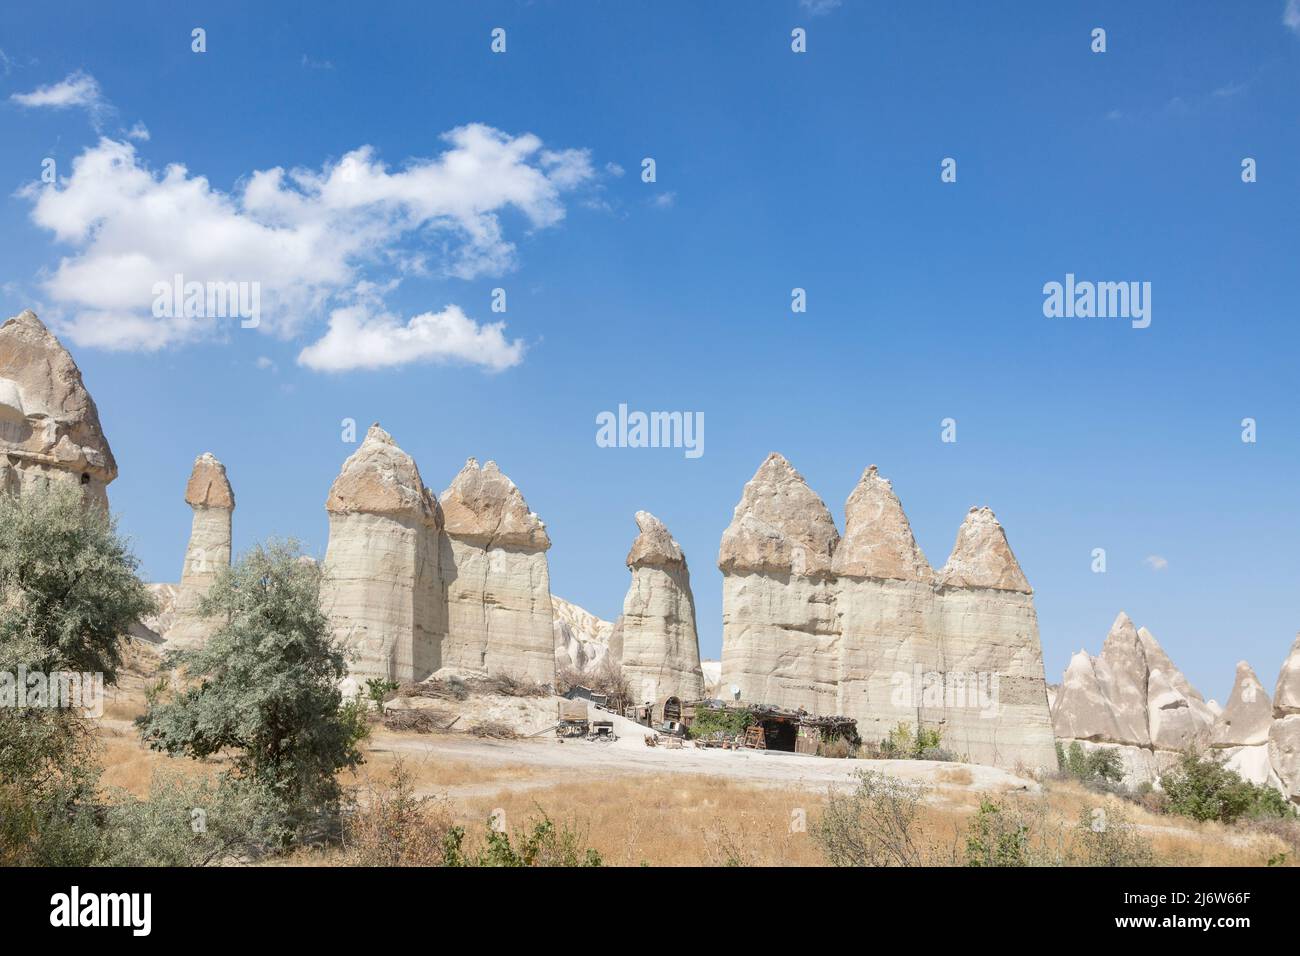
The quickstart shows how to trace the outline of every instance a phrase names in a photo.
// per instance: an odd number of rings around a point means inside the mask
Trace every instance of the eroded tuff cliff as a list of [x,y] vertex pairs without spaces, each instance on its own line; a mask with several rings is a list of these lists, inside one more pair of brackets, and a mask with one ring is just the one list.
[[690,701],[703,697],[704,685],[700,662],[694,602],[686,559],[679,545],[661,521],[649,512],[637,511],[635,518],[639,532],[625,561],[633,577],[623,605],[621,669],[636,700],[658,702],[672,695]]
[[79,486],[88,499],[107,509],[106,486],[117,477],[117,466],[100,423],[97,407],[85,387],[78,366],[60,342],[29,309],[0,325],[0,491],[21,494],[25,489],[61,482]]
[[210,453],[206,452],[196,458],[186,487],[185,500],[193,510],[191,531],[181,575],[172,606],[172,618],[165,635],[169,646],[186,648],[200,645],[208,639],[220,623],[214,618],[201,616],[200,603],[222,570],[230,567],[232,542],[232,516],[235,505],[235,497],[224,465]]
[[974,507],[966,516],[947,564],[937,574],[922,554],[892,485],[872,465],[864,472],[846,503],[845,536],[840,540],[828,509],[783,456],[772,454],[747,485],[720,548],[719,565],[724,574],[722,685],[738,685],[745,700],[855,717],[864,739],[879,739],[901,722],[940,730],[945,746],[980,763],[1055,767],[1055,755],[1032,592],[991,509]]

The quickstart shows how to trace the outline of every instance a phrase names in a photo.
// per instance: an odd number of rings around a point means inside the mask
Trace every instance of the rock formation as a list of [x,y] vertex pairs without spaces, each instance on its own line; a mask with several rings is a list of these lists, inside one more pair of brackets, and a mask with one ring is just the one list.
[[0,491],[21,494],[25,489],[63,482],[80,486],[88,499],[107,509],[106,486],[117,477],[117,466],[99,421],[96,405],[85,388],[76,362],[30,309],[0,325]]
[[234,495],[223,464],[206,451],[195,460],[185,491],[185,500],[193,510],[191,533],[172,610],[173,620],[166,632],[168,646],[186,648],[202,645],[213,632],[219,623],[214,619],[202,617],[199,612],[200,603],[222,570],[230,567],[232,543],[232,514],[235,507]]
[[784,458],[772,454],[747,486],[720,548],[719,565],[724,574],[723,687],[739,686],[740,699],[854,717],[864,739],[880,739],[900,722],[940,730],[944,746],[975,761],[1005,766],[1054,767],[1056,760],[1032,592],[993,513],[987,508],[970,509],[945,569],[936,574],[917,545],[898,497],[873,465],[866,470],[846,503],[845,536],[839,541],[828,509]]
[[600,618],[577,605],[552,595],[553,625],[555,642],[556,668],[568,668],[578,672],[589,672],[599,667],[605,660],[610,648],[610,642],[615,624]]
[[1282,790],[1293,803],[1300,803],[1300,635],[1298,635],[1279,675],[1273,698],[1273,712],[1274,720],[1269,732],[1268,751],[1272,769],[1280,780]]
[[1236,771],[1245,779],[1258,784],[1271,784],[1280,788],[1280,783],[1272,769],[1268,751],[1268,743],[1273,720],[1273,709],[1267,692],[1248,663],[1240,660],[1237,665],[1234,685],[1226,707],[1216,718],[1211,737],[1211,746],[1227,768]]
[[718,565],[723,574],[723,684],[740,687],[740,699],[832,715],[838,706],[839,634],[831,563],[839,537],[828,508],[787,460],[775,452],[766,459],[746,486],[720,544]]
[[1064,746],[1078,740],[1084,748],[1113,747],[1119,752],[1129,783],[1154,782],[1185,750],[1201,750],[1210,743],[1217,715],[1175,665],[1148,630],[1138,630],[1124,611],[1114,621],[1098,657],[1092,657],[1081,651],[1072,658],[1051,715],[1056,736]]
[[944,746],[977,762],[1009,767],[1056,768],[1056,757],[1037,618],[1031,588],[1010,547],[1002,527],[989,507],[971,508],[959,531],[952,553],[937,579],[935,606],[938,621],[932,630],[939,644],[935,668],[944,681]]
[[441,541],[440,563],[448,610],[447,636],[442,649],[442,666],[518,677],[552,685],[555,677],[555,651],[552,608],[546,552],[551,545],[543,522],[530,510],[515,484],[491,461],[481,467],[472,457],[440,498],[445,532]]
[[648,512],[638,511],[635,517],[639,532],[625,561],[633,577],[623,605],[621,669],[635,700],[659,702],[670,696],[692,701],[703,697],[704,687],[700,663],[694,604],[686,561],[680,547],[660,520]]
[[355,678],[378,677],[398,681],[422,680],[440,667],[440,650],[447,633],[447,610],[439,572],[439,533],[442,518],[438,504],[423,484],[416,464],[378,424],[373,424],[358,450],[345,461],[328,494],[329,541],[325,558],[322,605],[352,658],[349,671]]

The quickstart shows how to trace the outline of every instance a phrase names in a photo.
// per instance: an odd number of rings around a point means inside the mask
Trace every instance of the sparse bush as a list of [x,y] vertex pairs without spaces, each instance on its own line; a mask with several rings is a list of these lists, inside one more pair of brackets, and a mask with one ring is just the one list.
[[383,725],[387,730],[426,734],[435,733],[445,729],[445,717],[429,709],[399,709],[386,711],[383,717]]
[[610,709],[620,713],[627,707],[638,702],[634,700],[629,682],[624,677],[618,663],[606,657],[592,671],[581,671],[570,666],[557,671],[556,693],[564,696],[573,686],[584,686],[605,695]]
[[449,865],[469,865],[483,867],[601,867],[604,861],[595,849],[584,847],[585,839],[576,828],[568,824],[557,825],[543,812],[513,838],[507,833],[488,826],[483,845],[471,860],[460,852],[464,832],[455,829],[449,837],[447,859]]
[[1029,841],[1030,829],[1017,813],[1009,810],[1003,803],[982,797],[979,809],[968,824],[965,845],[966,865],[970,867],[1021,867],[1030,865]]
[[859,771],[855,775],[859,783],[849,795],[831,791],[824,813],[810,830],[830,864],[837,866],[918,866],[924,864],[923,851],[916,832],[920,808],[925,792],[925,787],[872,771]]
[[888,736],[880,740],[875,746],[863,748],[858,755],[872,759],[919,759],[939,761],[959,761],[961,757],[942,746],[942,735],[940,729],[922,727],[915,731],[911,725],[901,721],[890,731]]
[[1075,833],[1074,851],[1083,865],[1097,867],[1152,866],[1156,859],[1151,844],[1123,812],[1098,810],[1082,811]]
[[1122,785],[1124,775],[1122,759],[1117,748],[1111,747],[1085,749],[1079,741],[1072,741],[1068,749],[1064,749],[1059,741],[1055,745],[1061,773],[1068,777],[1072,777],[1095,790],[1120,793],[1126,790]]
[[371,678],[366,681],[366,696],[372,702],[379,713],[383,712],[386,701],[398,690],[400,685],[396,682],[383,678]]
[[447,865],[447,852],[458,853],[460,837],[453,837],[454,828],[447,808],[434,798],[416,797],[410,775],[399,759],[384,786],[368,785],[363,795],[363,803],[344,815],[343,844],[347,861],[352,865],[374,867]]

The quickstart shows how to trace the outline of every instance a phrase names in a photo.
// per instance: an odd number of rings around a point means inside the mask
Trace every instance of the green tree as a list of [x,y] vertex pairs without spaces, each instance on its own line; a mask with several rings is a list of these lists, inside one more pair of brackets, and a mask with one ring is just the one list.
[[155,749],[202,759],[227,750],[233,758],[235,780],[256,790],[264,807],[279,823],[275,842],[283,847],[307,838],[336,823],[341,791],[335,775],[362,762],[357,744],[366,734],[364,707],[357,701],[344,702],[337,683],[347,674],[345,655],[333,639],[319,600],[321,572],[315,563],[303,560],[296,542],[273,542],[254,548],[215,580],[199,611],[221,622],[205,646],[169,655],[165,663],[183,670],[185,684],[171,700],[156,703],[138,722],[144,740]]
[[[135,621],[156,608],[137,572],[138,562],[108,513],[86,505],[77,487],[58,484],[46,489],[29,489],[20,497],[0,493],[0,672],[16,676],[19,667],[48,676],[69,671],[102,675],[105,684],[114,682],[121,659],[121,640]],[[97,824],[88,805],[99,784],[93,729],[74,709],[45,706],[16,706],[0,706],[0,864],[86,865],[100,859]]]
[[1229,824],[1243,817],[1280,817],[1294,814],[1286,801],[1271,787],[1256,785],[1244,780],[1236,773],[1211,760],[1199,757],[1192,753],[1184,753],[1174,768],[1160,777],[1161,786],[1168,796],[1170,812],[1201,820],[1217,820]]

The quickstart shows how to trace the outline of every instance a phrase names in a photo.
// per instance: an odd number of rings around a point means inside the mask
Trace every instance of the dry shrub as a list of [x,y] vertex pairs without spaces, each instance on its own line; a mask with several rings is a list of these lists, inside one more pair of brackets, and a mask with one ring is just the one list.
[[361,793],[362,801],[345,819],[343,837],[345,859],[351,865],[373,867],[412,866],[444,866],[449,839],[453,839],[453,824],[446,806],[438,799],[416,796],[410,775],[402,761],[398,760],[385,783],[377,785],[369,781]]
[[938,782],[942,783],[965,786],[971,785],[974,779],[970,770],[965,767],[958,767],[954,768],[945,768],[938,770],[937,777]]
[[606,657],[597,667],[589,671],[584,671],[568,666],[562,668],[557,672],[556,693],[562,696],[575,686],[584,686],[607,697],[607,702],[610,709],[620,713],[628,706],[635,703],[629,682],[624,678],[620,665]]
[[418,697],[458,701],[466,700],[470,696],[470,692],[465,683],[458,678],[453,677],[446,679],[431,679],[417,683],[403,683],[397,692],[398,696],[407,697]]
[[382,724],[387,730],[429,734],[444,730],[446,722],[442,714],[426,709],[400,709],[385,711]]
[[553,693],[550,685],[512,676],[507,674],[496,674],[483,678],[471,678],[466,682],[474,693],[528,698],[535,697],[549,697]]
[[510,725],[497,721],[488,720],[480,722],[471,728],[469,732],[475,737],[502,739],[516,739],[519,735]]

